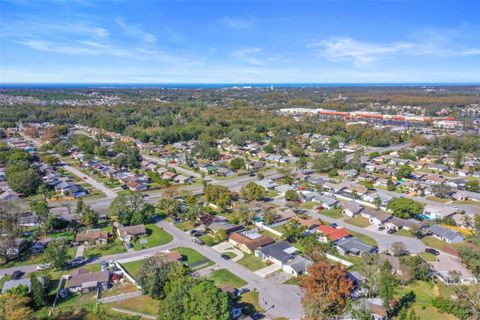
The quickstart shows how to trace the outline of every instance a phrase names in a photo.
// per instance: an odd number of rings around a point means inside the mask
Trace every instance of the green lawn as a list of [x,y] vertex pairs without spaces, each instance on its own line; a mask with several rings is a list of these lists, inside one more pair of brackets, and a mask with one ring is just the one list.
[[413,290],[415,294],[415,301],[413,306],[417,315],[422,319],[429,319],[448,320],[457,319],[453,316],[448,314],[443,314],[438,312],[436,308],[432,306],[432,301],[435,297],[434,292],[436,291],[433,283],[424,281],[417,281],[413,283],[406,286],[400,286],[396,293],[396,298],[398,299]]
[[360,216],[355,216],[357,217],[350,218],[344,221],[347,223],[360,227],[364,228],[370,226],[369,220],[367,218]]
[[257,312],[262,312],[264,311],[259,302],[258,292],[254,291],[251,291],[241,295],[240,298],[239,302],[242,307],[247,314],[252,315]]
[[205,263],[208,265],[212,265],[214,263],[208,259],[204,256],[195,250],[190,248],[184,247],[180,247],[178,248],[172,249],[172,251],[176,251],[180,253],[184,259],[183,262],[190,266],[203,265],[201,264]]
[[230,287],[235,288],[239,288],[244,286],[248,283],[226,269],[220,269],[211,273],[207,278],[213,281],[214,281],[215,285],[221,288]]
[[436,256],[430,253],[426,252],[422,252],[417,255],[421,256],[425,261],[429,262],[432,262],[437,260]]
[[231,252],[225,252],[227,253],[223,253],[225,254],[231,259],[233,259],[237,257],[237,255],[235,253]]
[[208,234],[205,234],[198,238],[201,240],[208,246],[213,246],[219,243],[215,238]]
[[[146,224],[145,227],[147,232],[147,236],[136,240],[135,241],[133,246],[135,250],[140,250],[146,248],[150,248],[166,244],[172,241],[173,237],[170,234],[153,224]],[[147,239],[147,243],[142,245],[140,242],[140,239]]]
[[429,197],[424,198],[428,200],[437,202],[442,203],[446,203],[451,201],[450,199],[446,198],[440,198],[433,196],[427,196]]
[[160,301],[156,300],[145,295],[134,298],[116,302],[110,304],[111,306],[135,312],[147,314],[157,316]]
[[0,264],[0,268],[8,268],[27,265],[44,263],[47,262],[45,256],[42,254],[32,254],[32,253],[28,251],[23,253],[19,256],[14,259],[2,264]]
[[144,260],[139,260],[135,261],[124,263],[122,265],[127,272],[134,278],[136,277],[140,269],[143,264]]
[[245,254],[243,258],[237,261],[237,263],[243,266],[252,271],[256,271],[263,268],[267,266],[268,265],[253,254]]
[[193,229],[194,229],[194,227],[190,221],[185,221],[183,222],[174,224],[175,227],[183,231],[189,231]]
[[372,238],[364,234],[350,230],[349,231],[353,236],[358,238],[360,240],[367,244],[374,246],[378,245],[376,241]]
[[449,246],[449,244],[436,238],[432,236],[428,236],[421,239],[427,246],[440,250],[442,250],[445,246]]
[[105,256],[127,252],[127,250],[125,246],[121,241],[117,239],[117,240],[109,242],[108,244],[104,245],[100,245],[92,247],[86,247],[84,253],[84,257],[88,257],[86,258],[92,257]]
[[405,229],[402,229],[398,230],[395,234],[395,235],[400,236],[414,237],[413,236],[412,234],[411,231]]
[[319,206],[319,203],[312,201],[308,201],[310,202],[305,202],[300,204],[300,207],[304,209],[310,210],[315,208]]
[[326,210],[318,211],[319,214],[332,218],[338,219],[343,217],[342,211],[339,209],[328,209],[330,210]]
[[281,240],[281,237],[267,230],[263,230],[259,233],[265,236],[267,236],[273,239],[277,240]]

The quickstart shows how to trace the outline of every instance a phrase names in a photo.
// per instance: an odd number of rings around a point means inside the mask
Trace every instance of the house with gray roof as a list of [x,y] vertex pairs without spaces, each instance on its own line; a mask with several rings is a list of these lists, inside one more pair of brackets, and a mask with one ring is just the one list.
[[271,190],[275,189],[278,185],[277,183],[270,179],[267,178],[254,182],[258,185],[263,187],[267,190]]
[[305,273],[306,271],[313,263],[312,261],[301,256],[295,256],[293,259],[282,267],[283,271],[296,277],[300,275]]
[[360,214],[364,208],[364,207],[354,201],[349,201],[343,204],[343,214],[348,215],[346,216],[352,217],[356,216]]
[[294,253],[298,250],[289,243],[290,242],[284,241],[280,241],[261,248],[255,251],[255,255],[263,261],[269,260],[278,265],[282,267],[286,264],[293,260],[295,257]]
[[459,233],[453,230],[439,226],[440,225],[435,225],[430,226],[427,230],[429,232],[435,237],[439,239],[448,243],[457,243],[462,242],[464,241],[464,237]]
[[350,254],[360,256],[367,252],[372,253],[376,253],[379,249],[375,246],[371,246],[366,244],[357,238],[353,237],[348,237],[340,240],[336,243],[336,247],[339,253],[343,255],[347,255]]

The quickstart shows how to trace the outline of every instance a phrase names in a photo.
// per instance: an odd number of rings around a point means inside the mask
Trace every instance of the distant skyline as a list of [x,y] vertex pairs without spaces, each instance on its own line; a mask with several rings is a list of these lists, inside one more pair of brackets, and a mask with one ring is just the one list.
[[197,83],[427,83],[480,83],[480,1],[404,1],[350,2],[346,1],[306,2],[245,1],[241,2],[168,1],[60,1],[0,0],[0,84],[15,83],[136,83],[140,84]]

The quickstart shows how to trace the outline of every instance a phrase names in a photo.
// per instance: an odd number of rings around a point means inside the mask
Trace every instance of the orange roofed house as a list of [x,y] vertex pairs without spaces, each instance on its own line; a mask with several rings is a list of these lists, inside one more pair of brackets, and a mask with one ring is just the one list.
[[327,239],[333,242],[335,242],[344,238],[350,237],[352,235],[351,234],[347,229],[343,228],[335,228],[325,225],[319,225],[316,230],[319,234],[320,232],[319,240],[323,242],[327,242]]

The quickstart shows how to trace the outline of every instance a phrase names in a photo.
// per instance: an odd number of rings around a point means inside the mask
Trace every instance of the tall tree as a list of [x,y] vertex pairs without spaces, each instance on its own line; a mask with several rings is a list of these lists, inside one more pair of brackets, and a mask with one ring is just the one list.
[[302,301],[305,311],[306,319],[317,320],[329,319],[341,315],[344,311],[347,304],[347,299],[350,295],[353,285],[351,281],[347,276],[347,271],[339,264],[332,266],[326,259],[322,259],[311,266],[308,270],[308,274],[301,276],[300,281],[300,285],[304,291]]
[[45,251],[45,255],[48,261],[52,262],[52,266],[57,269],[63,269],[66,267],[68,259],[70,258],[68,251],[69,245],[67,240],[62,238],[61,238],[50,241],[47,245],[47,247]]

